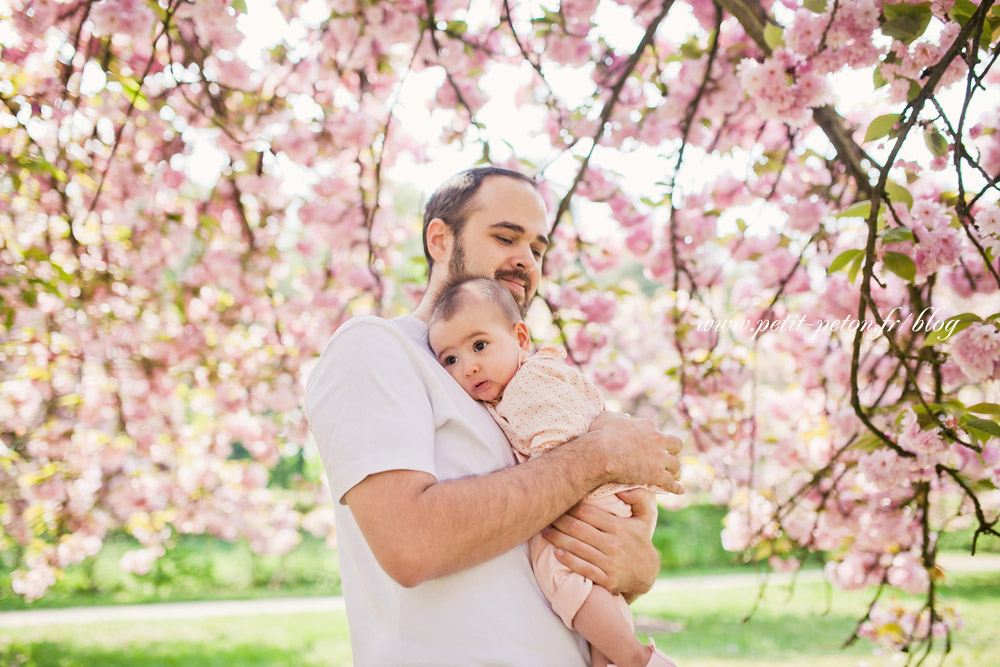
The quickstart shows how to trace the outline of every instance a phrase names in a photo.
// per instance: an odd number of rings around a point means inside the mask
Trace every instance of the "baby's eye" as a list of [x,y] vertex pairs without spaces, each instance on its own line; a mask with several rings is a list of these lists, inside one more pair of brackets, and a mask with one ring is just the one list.
[[442,362],[444,366],[448,366],[457,363],[458,360],[456,356],[452,355],[453,356],[448,356],[443,359]]
[[474,345],[474,349],[476,352],[480,352],[484,349],[485,349],[488,344],[486,341],[477,341]]

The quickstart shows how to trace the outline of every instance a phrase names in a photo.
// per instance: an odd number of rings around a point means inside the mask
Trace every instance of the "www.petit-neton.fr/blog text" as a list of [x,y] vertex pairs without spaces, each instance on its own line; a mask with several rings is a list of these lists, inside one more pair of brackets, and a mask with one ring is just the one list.
[[751,333],[755,338],[767,332],[792,331],[797,332],[811,329],[810,341],[815,339],[820,332],[826,331],[831,333],[875,332],[879,336],[908,327],[913,332],[937,333],[942,340],[947,340],[954,332],[959,323],[958,319],[941,319],[937,316],[938,308],[926,308],[918,314],[910,313],[900,320],[899,314],[900,308],[896,307],[880,323],[873,319],[860,320],[849,316],[839,319],[818,319],[807,321],[807,315],[789,316],[779,319],[762,319],[758,320],[740,319],[715,320],[711,319],[699,321],[696,328],[701,332],[712,331],[719,332],[734,331]]

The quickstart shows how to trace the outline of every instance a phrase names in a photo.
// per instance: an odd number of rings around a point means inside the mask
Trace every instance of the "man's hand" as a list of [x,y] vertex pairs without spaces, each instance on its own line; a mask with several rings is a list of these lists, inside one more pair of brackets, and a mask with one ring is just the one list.
[[621,413],[603,412],[592,421],[588,434],[598,435],[601,455],[607,463],[607,482],[627,484],[656,485],[669,492],[683,494],[685,489],[676,481],[680,468],[680,463],[677,457],[682,447],[682,442],[678,437],[660,432],[651,420],[635,418]]
[[557,547],[557,558],[572,570],[590,579],[596,584],[614,593],[620,593],[629,602],[650,589],[659,571],[659,556],[650,542],[657,515],[657,507],[654,494],[644,489],[634,489],[617,495],[632,508],[632,516],[628,518],[617,517],[602,509],[585,504],[578,504],[543,531],[542,535]]

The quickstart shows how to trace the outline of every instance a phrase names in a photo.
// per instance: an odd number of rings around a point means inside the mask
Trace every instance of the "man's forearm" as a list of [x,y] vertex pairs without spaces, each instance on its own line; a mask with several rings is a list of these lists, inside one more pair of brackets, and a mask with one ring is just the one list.
[[439,482],[428,474],[412,471],[391,471],[371,476],[349,491],[345,498],[376,557],[386,572],[404,586],[411,586],[474,566],[504,553],[534,535],[595,488],[608,480],[608,474],[598,448],[586,441],[599,436],[589,433],[524,464],[479,476]]

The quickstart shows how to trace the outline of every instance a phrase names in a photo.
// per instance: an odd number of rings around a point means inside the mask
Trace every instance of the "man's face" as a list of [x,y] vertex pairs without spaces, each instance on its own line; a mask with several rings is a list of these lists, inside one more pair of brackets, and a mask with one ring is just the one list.
[[510,290],[523,313],[527,310],[540,282],[543,255],[548,246],[546,211],[541,195],[531,184],[505,177],[491,177],[484,181],[475,196],[474,208],[455,243],[449,262],[449,275],[453,277],[466,275],[492,277],[504,284]]

